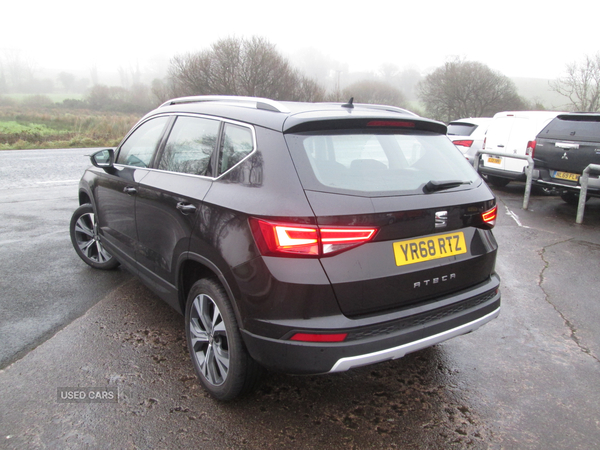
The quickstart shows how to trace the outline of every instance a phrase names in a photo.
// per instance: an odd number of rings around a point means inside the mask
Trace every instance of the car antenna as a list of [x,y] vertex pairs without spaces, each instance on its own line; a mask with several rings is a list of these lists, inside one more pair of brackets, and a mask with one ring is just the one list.
[[344,108],[354,108],[353,101],[354,101],[354,97],[351,97],[347,104],[340,105]]

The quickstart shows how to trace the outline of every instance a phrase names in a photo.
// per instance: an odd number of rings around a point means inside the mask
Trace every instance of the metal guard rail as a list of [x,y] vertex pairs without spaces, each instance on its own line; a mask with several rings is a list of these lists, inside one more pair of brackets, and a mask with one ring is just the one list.
[[576,221],[577,224],[581,224],[583,222],[583,218],[586,200],[587,200],[587,192],[590,173],[595,175],[600,174],[600,165],[596,164],[589,164],[584,170],[580,179],[581,190],[580,191],[579,198]]
[[511,158],[517,159],[526,160],[528,164],[526,170],[526,184],[524,197],[522,209],[527,210],[531,192],[532,178],[534,163],[533,159],[528,155],[520,155],[502,152],[496,152],[485,150],[478,150],[476,159],[475,164],[475,169],[478,170],[481,158],[481,154]]

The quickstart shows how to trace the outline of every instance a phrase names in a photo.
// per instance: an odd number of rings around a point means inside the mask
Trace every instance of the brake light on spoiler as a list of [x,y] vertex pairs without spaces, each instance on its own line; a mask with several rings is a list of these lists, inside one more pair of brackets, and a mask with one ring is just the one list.
[[378,228],[350,227],[321,227],[313,225],[303,225],[267,221],[250,217],[250,225],[256,243],[261,253],[266,256],[303,257],[319,257],[330,256],[366,243],[375,236]]
[[367,123],[367,127],[386,127],[407,128],[415,128],[415,123],[407,121],[389,120],[372,120]]

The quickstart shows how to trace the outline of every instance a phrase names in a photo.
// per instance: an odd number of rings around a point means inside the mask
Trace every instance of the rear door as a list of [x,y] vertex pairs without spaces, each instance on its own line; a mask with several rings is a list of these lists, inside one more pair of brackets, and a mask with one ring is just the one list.
[[[535,127],[536,122],[533,120],[526,117],[515,116],[512,122],[512,127],[505,146],[505,152],[516,155],[525,156],[528,142],[534,140],[537,131]],[[504,169],[509,171],[522,173],[527,163],[525,160],[510,158],[504,158]]]
[[[512,116],[500,116],[494,118],[487,131],[484,150],[488,150],[495,152],[508,153],[507,144],[510,138],[511,133],[515,118]],[[483,166],[506,171],[506,158],[500,156],[483,154],[482,158]]]
[[141,271],[140,275],[153,284],[166,300],[176,302],[176,270],[179,256],[188,250],[191,234],[201,209],[202,201],[212,184],[214,157],[221,125],[219,120],[204,117],[190,116],[177,116],[167,138],[164,147],[155,164],[156,169],[149,172],[139,184],[136,207],[136,224],[139,243],[136,255]]

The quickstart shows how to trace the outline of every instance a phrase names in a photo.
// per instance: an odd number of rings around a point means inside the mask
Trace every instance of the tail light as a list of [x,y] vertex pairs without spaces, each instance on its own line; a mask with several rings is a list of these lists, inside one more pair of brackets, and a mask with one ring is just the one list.
[[532,156],[531,157],[533,158],[534,156],[536,144],[536,141],[534,140],[530,141],[529,140],[527,144],[526,155]]
[[481,214],[481,217],[484,224],[485,225],[490,229],[494,227],[496,222],[497,214],[497,205],[494,206],[494,207],[487,211]]
[[455,140],[457,141],[453,141],[453,144],[457,146],[470,147],[471,147],[474,141],[472,140]]
[[482,149],[485,149],[486,147],[487,137],[485,137],[483,142]]
[[377,228],[333,227],[321,227],[313,225],[302,225],[273,222],[251,218],[250,223],[251,229],[260,252],[266,256],[307,257],[316,257],[329,256],[363,244],[372,239],[376,233]]

